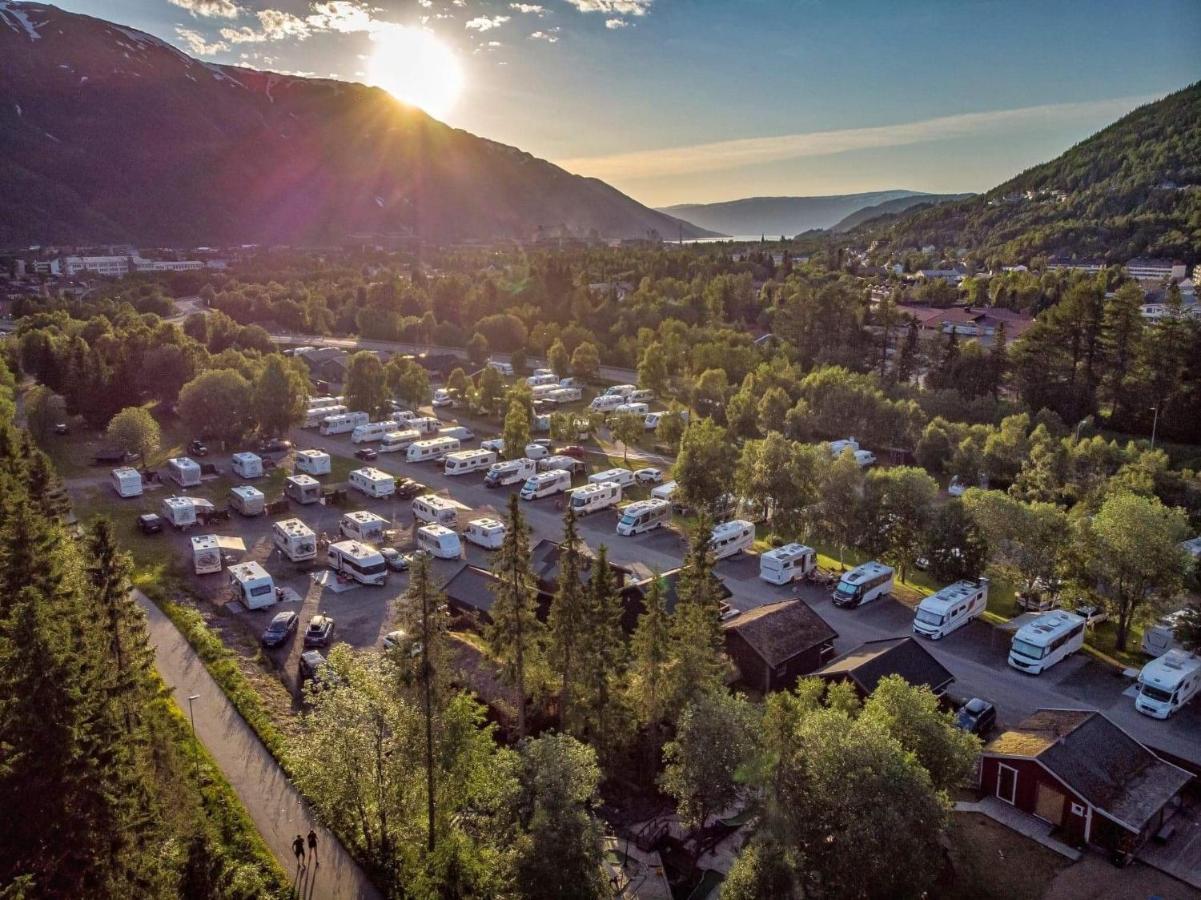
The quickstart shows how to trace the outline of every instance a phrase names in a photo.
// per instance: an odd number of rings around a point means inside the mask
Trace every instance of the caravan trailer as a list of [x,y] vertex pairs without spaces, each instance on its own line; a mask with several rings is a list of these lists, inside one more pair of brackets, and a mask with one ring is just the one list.
[[320,396],[316,397],[309,397],[306,401],[306,410],[312,410],[325,409],[336,406],[340,404],[340,398],[333,396]]
[[496,453],[489,450],[477,449],[449,453],[445,456],[444,467],[444,474],[451,476],[461,475],[488,468],[496,462]]
[[382,586],[386,584],[388,571],[386,562],[382,554],[373,547],[353,541],[348,540],[330,544],[327,553],[328,566],[339,575],[365,585]]
[[340,416],[350,411],[344,405],[336,404],[328,407],[311,408],[306,410],[305,417],[302,427],[307,428],[316,428],[322,425],[324,420],[332,416]]
[[416,521],[426,524],[437,524],[449,527],[456,525],[459,511],[467,509],[464,505],[451,499],[432,494],[425,494],[414,499],[411,508]]
[[352,433],[357,426],[367,424],[370,418],[367,412],[355,411],[325,417],[320,424],[320,434],[325,435],[334,435]]
[[673,480],[650,489],[650,495],[652,498],[663,499],[670,502],[677,489],[677,482]]
[[297,503],[304,505],[320,502],[322,498],[322,485],[309,475],[301,474],[287,477],[285,481],[284,492],[285,496]]
[[273,523],[272,538],[275,547],[292,562],[301,562],[315,559],[317,554],[317,539],[315,533],[299,518],[290,518]]
[[744,520],[734,520],[720,523],[713,528],[710,543],[710,547],[716,561],[735,555],[740,552],[750,549],[755,539],[755,528],[752,522]]
[[514,460],[494,463],[488,470],[484,479],[484,485],[489,488],[514,484],[525,481],[536,472],[536,463],[527,457]]
[[229,506],[244,516],[249,517],[261,515],[266,512],[266,503],[264,494],[254,487],[247,485],[239,485],[230,489],[228,500]]
[[534,386],[531,390],[531,396],[534,401],[542,400],[553,403],[552,395],[556,393],[560,390],[556,384]]
[[817,567],[817,555],[814,549],[802,544],[794,542],[761,553],[759,578],[771,584],[784,585],[804,578]]
[[414,417],[405,422],[405,427],[419,431],[423,435],[432,436],[436,435],[442,427],[442,421],[435,417]]
[[231,583],[239,600],[249,609],[254,610],[273,605],[277,600],[273,578],[258,562],[251,561],[237,564],[229,569]]
[[231,470],[240,477],[245,479],[262,477],[263,473],[262,459],[257,454],[250,452],[240,452],[231,455]]
[[616,533],[623,536],[631,536],[653,530],[669,523],[671,519],[670,502],[660,499],[650,499],[632,503],[621,510],[621,516],[616,526]]
[[327,475],[331,473],[331,456],[326,452],[314,449],[303,449],[295,452],[295,468],[297,472],[313,476]]
[[643,417],[649,414],[649,408],[647,403],[643,402],[628,402],[620,405],[612,411],[618,415],[635,415]]
[[1083,647],[1085,634],[1086,621],[1083,617],[1064,610],[1058,610],[1040,616],[1019,628],[1013,638],[1008,658],[1009,665],[1024,672],[1037,675]]
[[365,467],[351,471],[347,483],[353,488],[372,498],[386,498],[395,494],[396,488],[395,478],[391,475],[373,467]]
[[534,474],[528,478],[518,494],[521,500],[533,500],[567,491],[571,488],[571,474],[563,470],[551,470]]
[[464,538],[468,541],[488,550],[496,550],[502,546],[506,535],[506,526],[498,520],[486,517],[472,520],[468,523],[464,533]]
[[945,587],[933,594],[922,599],[917,608],[912,625],[914,633],[938,640],[979,617],[986,610],[990,579],[982,578],[977,581],[963,580]]
[[111,475],[111,484],[119,497],[126,498],[141,496],[143,492],[143,481],[140,472],[132,467],[119,467],[112,470]]
[[589,484],[597,484],[610,482],[615,483],[624,488],[634,485],[636,479],[633,472],[627,469],[621,468],[615,468],[590,475],[587,480]]
[[384,435],[378,449],[380,453],[387,453],[405,451],[415,442],[421,439],[421,433],[414,429],[405,428],[401,430],[393,430]]
[[612,394],[605,394],[594,397],[588,406],[591,410],[603,412],[611,412],[624,404],[624,400],[621,396]]
[[1173,649],[1145,664],[1138,677],[1138,695],[1135,702],[1135,710],[1157,719],[1166,719],[1190,701],[1201,689],[1201,658],[1180,649]]
[[197,523],[196,505],[192,497],[167,497],[162,500],[160,506],[160,514],[164,520],[178,529],[183,530]]
[[457,439],[450,437],[440,437],[416,441],[407,448],[407,462],[414,463],[441,459],[449,453],[457,452],[460,448],[460,443]]
[[576,387],[556,387],[548,392],[545,399],[549,400],[558,404],[566,404],[580,401],[582,398],[582,392],[580,388]]
[[539,372],[529,376],[525,380],[527,385],[532,388],[543,386],[558,386],[558,380],[553,372]]
[[181,487],[194,487],[201,485],[201,470],[199,465],[189,457],[172,458],[167,460],[168,476]]
[[1186,612],[1180,610],[1164,616],[1144,630],[1140,648],[1141,652],[1145,655],[1158,658],[1173,649],[1179,649],[1180,645],[1175,636],[1175,630],[1181,623]]
[[392,420],[365,423],[354,428],[351,434],[351,441],[355,444],[381,440],[386,434],[395,430],[399,427],[400,423]]
[[388,520],[372,512],[364,510],[359,510],[345,513],[339,520],[339,529],[344,538],[365,543],[377,544],[383,540],[385,532],[390,524]]
[[511,363],[490,359],[486,362],[486,366],[495,370],[503,376],[512,377],[514,373]]
[[586,471],[587,465],[583,460],[564,455],[553,455],[537,460],[537,471],[546,471],[558,469],[569,472],[573,477]]
[[222,556],[217,536],[212,534],[195,536],[191,538],[194,572],[198,575],[210,574],[220,572],[223,566]]
[[876,561],[870,561],[854,568],[843,575],[833,591],[832,598],[834,605],[845,608],[854,608],[870,602],[878,597],[890,595],[893,588],[894,569],[884,564]]
[[637,389],[636,385],[624,384],[619,384],[608,387],[603,396],[617,396],[622,398],[623,402],[633,394]]
[[[572,510],[580,516],[614,507],[621,501],[622,491],[621,485],[614,482],[592,483],[573,490],[569,493]],[[541,473],[545,475],[550,473]]]
[[441,437],[450,437],[459,440],[461,443],[475,440],[475,434],[470,428],[460,425],[453,425],[439,428],[436,436]]
[[417,542],[418,548],[439,559],[458,559],[462,554],[462,545],[458,534],[450,529],[438,524],[428,524],[417,529]]

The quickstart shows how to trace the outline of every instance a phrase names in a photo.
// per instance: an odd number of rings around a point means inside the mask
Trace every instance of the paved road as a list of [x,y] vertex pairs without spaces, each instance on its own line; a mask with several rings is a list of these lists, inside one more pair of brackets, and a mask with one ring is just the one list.
[[[173,692],[177,703],[187,715],[189,695],[198,695],[193,705],[197,736],[211,754],[234,789],[262,837],[286,873],[291,874],[298,894],[309,900],[374,900],[380,896],[334,835],[314,820],[304,800],[204,667],[199,657],[164,613],[139,591],[136,600],[146,613],[158,671]],[[318,833],[320,866],[310,865],[299,873],[290,845],[297,833],[306,835],[312,826]]]

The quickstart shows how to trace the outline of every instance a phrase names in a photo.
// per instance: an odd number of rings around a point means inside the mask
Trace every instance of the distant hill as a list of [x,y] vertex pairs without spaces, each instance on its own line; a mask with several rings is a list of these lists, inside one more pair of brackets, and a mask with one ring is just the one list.
[[1007,261],[1024,261],[1033,256],[1062,254],[1122,261],[1141,255],[1201,261],[1201,86],[1200,82],[1136,110],[1051,161],[1032,168],[984,194],[903,215],[894,221],[867,222],[852,233],[858,244],[888,238],[897,249],[925,246],[967,248]]
[[335,242],[355,233],[412,234],[435,240],[533,238],[540,234],[640,238],[655,230],[665,238],[708,236],[710,232],[646,207],[599,180],[577,176],[522,151],[450,127],[376,89],[345,82],[295,77],[200,62],[148,34],[43,4],[0,1],[0,244],[129,241],[166,243]]
[[888,190],[858,194],[802,197],[756,197],[711,204],[686,204],[662,208],[661,212],[681,218],[698,226],[728,235],[777,237],[781,235],[791,236],[814,229],[827,229],[858,210],[885,202],[904,198],[930,196],[907,190]]
[[850,214],[832,226],[829,230],[838,233],[849,231],[861,224],[881,216],[892,215],[920,206],[924,208],[946,202],[965,199],[975,195],[966,192],[965,194],[918,194],[897,198],[860,209]]

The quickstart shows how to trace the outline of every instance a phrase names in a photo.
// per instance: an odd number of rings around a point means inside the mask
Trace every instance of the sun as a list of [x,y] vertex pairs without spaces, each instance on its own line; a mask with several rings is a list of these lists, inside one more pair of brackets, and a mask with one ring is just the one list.
[[430,32],[414,27],[394,25],[372,34],[374,49],[368,64],[367,81],[385,90],[401,101],[419,107],[434,117],[442,117],[453,108],[463,86],[463,75],[458,59],[452,50]]

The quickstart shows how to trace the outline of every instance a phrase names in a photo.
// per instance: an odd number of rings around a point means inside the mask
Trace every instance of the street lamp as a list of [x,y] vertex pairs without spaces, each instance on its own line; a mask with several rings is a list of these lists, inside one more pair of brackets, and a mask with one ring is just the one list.
[[194,694],[188,696],[189,711],[189,715],[191,726],[193,746],[195,780],[199,783],[199,752],[195,726],[193,703],[200,697]]
[[1154,407],[1151,408],[1154,413],[1153,422],[1153,426],[1150,444],[1150,449],[1154,450],[1156,438],[1158,415],[1161,403],[1157,403]]

